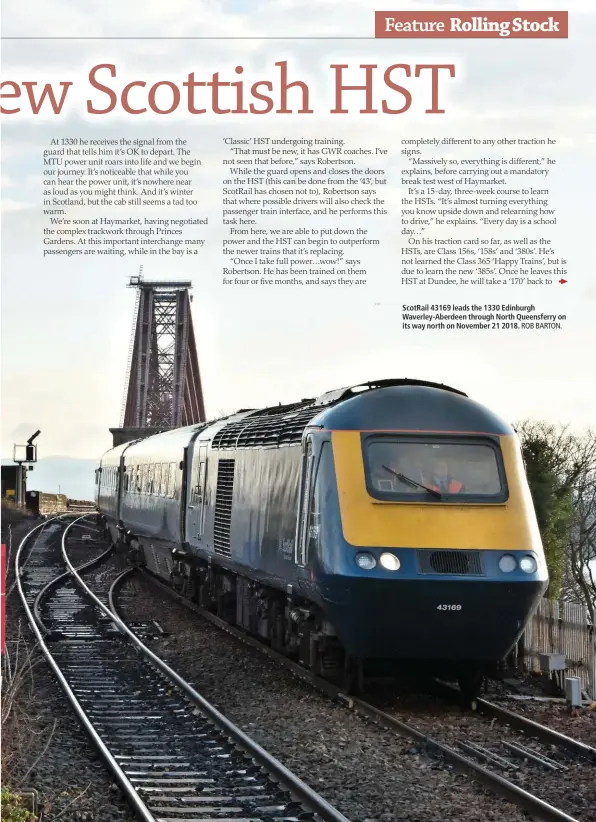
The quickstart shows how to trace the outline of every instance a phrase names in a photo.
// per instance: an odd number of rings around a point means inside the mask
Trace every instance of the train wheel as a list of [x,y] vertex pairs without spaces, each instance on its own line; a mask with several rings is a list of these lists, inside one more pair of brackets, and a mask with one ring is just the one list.
[[458,679],[458,683],[460,688],[463,707],[469,710],[475,711],[477,707],[477,700],[481,687],[484,673],[480,670],[473,670],[461,675]]
[[345,693],[356,696],[364,694],[364,681],[362,660],[352,657],[346,656],[342,681],[341,686]]
[[286,628],[284,614],[284,603],[273,600],[271,604],[269,617],[270,621],[270,642],[272,649],[280,653],[285,653],[286,650],[285,641]]

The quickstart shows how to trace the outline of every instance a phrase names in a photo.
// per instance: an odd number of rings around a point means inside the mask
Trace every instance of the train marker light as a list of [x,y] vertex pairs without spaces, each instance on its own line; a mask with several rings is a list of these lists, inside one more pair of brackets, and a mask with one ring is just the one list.
[[533,556],[528,555],[523,557],[520,561],[519,565],[521,570],[529,574],[535,573],[537,569],[537,563]]
[[355,560],[358,567],[364,570],[372,570],[376,565],[376,560],[371,554],[362,552],[356,555]]
[[382,567],[389,571],[395,571],[399,570],[401,564],[398,557],[391,553],[383,553],[380,557],[380,563]]
[[517,566],[517,562],[514,556],[510,555],[503,555],[499,561],[499,567],[502,572],[507,573],[511,572],[515,570]]

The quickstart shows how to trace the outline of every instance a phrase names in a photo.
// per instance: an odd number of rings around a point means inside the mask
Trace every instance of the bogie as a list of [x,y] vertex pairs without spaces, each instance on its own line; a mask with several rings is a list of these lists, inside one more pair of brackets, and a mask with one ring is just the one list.
[[[344,685],[355,681],[352,671],[357,669],[352,659],[348,665],[346,655],[332,627],[310,602],[294,600],[290,594],[284,598],[279,591],[174,550],[169,578],[162,572],[159,577],[171,586],[174,591],[230,624],[259,639],[276,651],[293,659],[317,675]],[[134,565],[147,568],[146,550],[135,538],[128,539],[128,560]],[[347,669],[351,673],[346,677]]]

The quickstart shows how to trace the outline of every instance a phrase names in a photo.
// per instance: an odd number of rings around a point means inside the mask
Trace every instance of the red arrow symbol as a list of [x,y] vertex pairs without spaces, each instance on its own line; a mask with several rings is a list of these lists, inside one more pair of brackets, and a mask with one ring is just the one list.
[[568,281],[564,279],[560,279],[558,282],[561,284],[567,283]]

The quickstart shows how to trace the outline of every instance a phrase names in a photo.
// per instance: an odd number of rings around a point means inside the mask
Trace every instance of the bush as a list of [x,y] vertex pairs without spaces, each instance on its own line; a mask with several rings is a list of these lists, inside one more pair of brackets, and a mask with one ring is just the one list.
[[4,786],[1,791],[1,817],[4,822],[35,822],[35,817],[27,808],[23,806],[22,798],[19,794],[11,792],[9,788]]
[[26,508],[17,506],[16,503],[8,499],[2,499],[1,506],[1,515],[3,523],[17,523],[31,518],[32,515]]
[[[526,470],[543,544],[550,580],[547,596],[551,599],[559,599],[563,585],[568,575],[569,554],[574,542],[574,534],[578,529],[578,507],[590,497],[587,493],[589,486],[594,499],[593,485],[596,460],[596,439],[593,432],[588,431],[580,435],[569,431],[567,427],[540,421],[525,421],[518,425],[518,433],[520,437]],[[592,513],[583,524],[590,526]]]
[[541,432],[537,434],[533,431],[531,435],[526,433],[522,446],[528,478],[549,571],[550,582],[547,596],[552,599],[559,599],[564,576],[565,564],[565,551],[573,521],[573,504],[571,488],[567,484],[558,469],[556,454],[552,442]]

